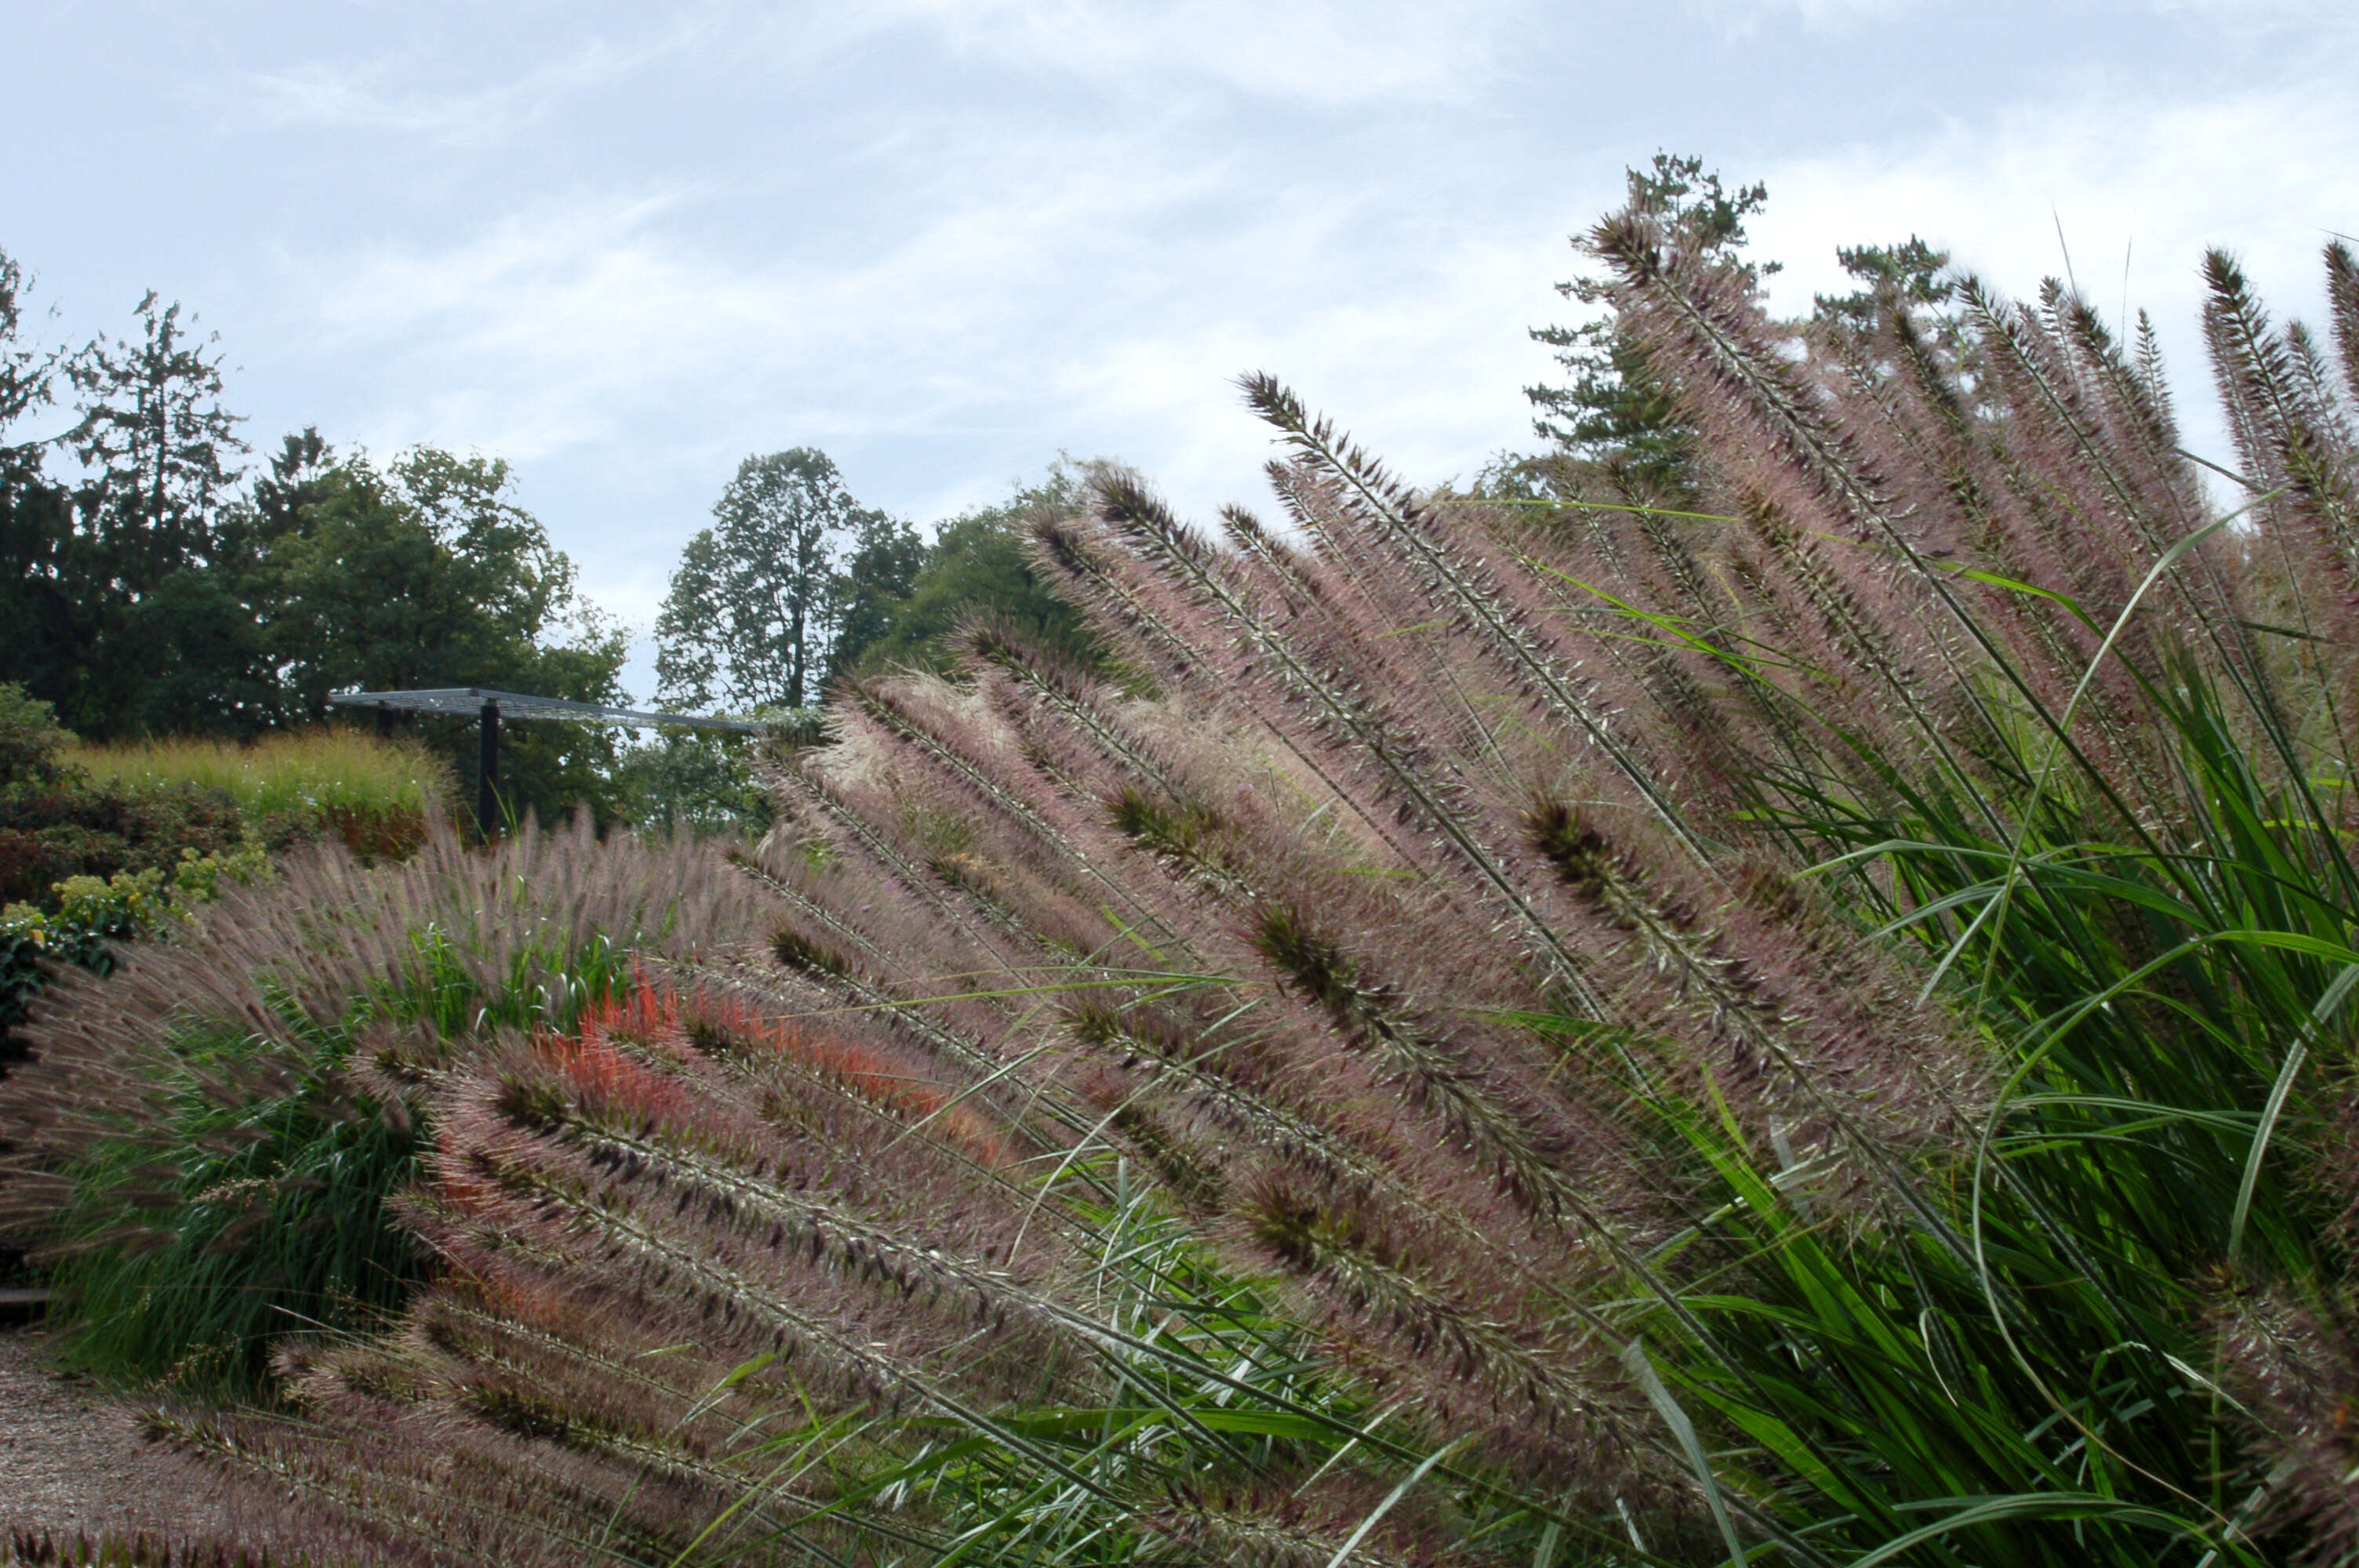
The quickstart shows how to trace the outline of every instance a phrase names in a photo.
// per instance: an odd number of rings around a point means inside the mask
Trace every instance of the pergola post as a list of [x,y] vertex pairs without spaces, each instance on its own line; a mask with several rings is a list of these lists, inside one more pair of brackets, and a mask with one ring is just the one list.
[[488,841],[508,822],[500,794],[500,730],[503,718],[523,720],[560,720],[632,727],[684,728],[748,734],[768,733],[774,727],[765,721],[641,711],[599,704],[471,687],[333,693],[327,698],[331,704],[375,710],[378,734],[392,735],[397,713],[430,713],[454,721],[473,713],[480,722],[476,816],[481,835]]
[[500,747],[500,710],[496,701],[485,700],[480,708],[479,762],[477,812],[480,832],[486,840],[492,838],[500,826],[500,814],[496,791]]

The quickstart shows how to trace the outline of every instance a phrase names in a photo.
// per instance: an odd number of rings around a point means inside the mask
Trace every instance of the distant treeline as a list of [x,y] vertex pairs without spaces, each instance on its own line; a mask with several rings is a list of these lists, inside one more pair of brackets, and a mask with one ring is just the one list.
[[[336,690],[473,685],[598,702],[622,701],[627,634],[581,595],[574,564],[515,498],[515,475],[504,460],[419,446],[386,460],[334,447],[314,427],[287,437],[258,463],[224,402],[221,351],[178,304],[142,298],[130,336],[71,346],[36,342],[27,306],[32,279],[0,251],[0,678],[50,704],[69,729],[92,741],[197,734],[242,740],[326,720]],[[823,452],[799,449],[748,460],[685,555],[658,630],[662,701],[741,711],[812,709],[825,686],[866,662],[938,663],[946,635],[981,607],[1079,647],[1071,613],[1040,589],[1021,554],[1021,514],[1071,488],[1063,468],[1007,503],[943,523],[931,537],[853,501]],[[724,742],[675,740],[634,749],[607,730],[538,724],[512,732],[503,770],[510,807],[549,816],[587,801],[604,817],[639,816],[712,825],[753,812]],[[419,728],[472,790],[473,754],[462,722],[425,720]]]

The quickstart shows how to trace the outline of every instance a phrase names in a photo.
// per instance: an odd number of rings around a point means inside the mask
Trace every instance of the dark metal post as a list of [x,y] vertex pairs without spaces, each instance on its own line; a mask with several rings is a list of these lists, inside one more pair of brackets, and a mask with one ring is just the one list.
[[496,701],[485,701],[480,709],[479,782],[477,806],[479,830],[487,841],[501,825],[496,789],[499,762],[500,737],[500,716]]
[[375,734],[380,739],[388,739],[393,735],[395,723],[394,713],[390,704],[381,702],[376,705],[375,724]]

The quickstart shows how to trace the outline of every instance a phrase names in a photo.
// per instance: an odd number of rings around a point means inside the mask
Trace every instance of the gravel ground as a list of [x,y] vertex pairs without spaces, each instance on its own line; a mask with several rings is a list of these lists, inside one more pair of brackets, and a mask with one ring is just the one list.
[[175,1536],[196,1535],[228,1526],[222,1498],[205,1495],[201,1477],[155,1451],[138,1433],[136,1407],[99,1391],[84,1378],[53,1369],[48,1356],[48,1336],[38,1328],[0,1329],[0,1541],[12,1529],[71,1532],[137,1531]]

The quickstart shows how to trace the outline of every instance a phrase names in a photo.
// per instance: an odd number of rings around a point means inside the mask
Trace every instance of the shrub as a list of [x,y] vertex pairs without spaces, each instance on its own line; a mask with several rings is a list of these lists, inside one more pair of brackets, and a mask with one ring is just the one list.
[[71,737],[56,721],[53,705],[29,697],[20,685],[0,682],[0,788],[22,784],[39,784],[55,781],[60,772],[60,757]]
[[168,883],[161,868],[153,867],[135,874],[119,871],[104,881],[94,876],[76,876],[52,885],[49,903],[16,903],[0,909],[0,1042],[27,1019],[30,1000],[45,986],[58,964],[71,965],[100,975],[110,974],[117,962],[118,944],[154,935],[174,917],[189,920],[196,908],[218,897],[224,881],[247,885],[269,874],[269,862],[258,844],[249,839],[227,856],[184,848]]
[[364,859],[401,858],[424,842],[429,822],[446,810],[451,790],[447,766],[426,752],[337,730],[276,737],[248,747],[193,740],[95,748],[78,745],[54,721],[47,704],[26,700],[17,687],[0,686],[0,1054],[54,965],[71,962],[103,974],[112,965],[113,944],[155,930],[167,903],[187,907],[209,899],[223,873],[248,881],[267,868],[264,854],[323,836],[336,837]]
[[227,794],[188,784],[171,784],[140,791],[94,786],[71,777],[50,788],[15,786],[0,794],[0,903],[43,903],[53,897],[55,886],[70,879],[170,871],[186,849],[201,856],[233,854],[248,833],[243,815]]

